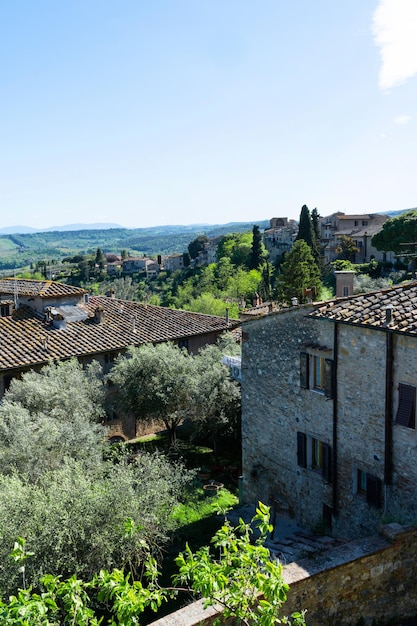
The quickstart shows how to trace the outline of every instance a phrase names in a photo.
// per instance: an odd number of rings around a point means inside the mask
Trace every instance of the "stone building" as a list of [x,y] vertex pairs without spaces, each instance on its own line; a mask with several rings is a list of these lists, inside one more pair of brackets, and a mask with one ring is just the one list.
[[277,259],[287,252],[291,250],[298,233],[298,223],[294,220],[284,217],[280,218],[270,218],[270,227],[264,230],[263,237],[263,242],[269,254],[269,259],[271,263],[275,263]]
[[371,242],[372,236],[380,231],[388,217],[388,215],[374,214],[347,215],[342,212],[337,212],[328,216],[320,218],[319,222],[321,234],[321,244],[323,249],[325,262],[329,263],[340,257],[337,251],[341,237],[346,236],[351,238],[358,250],[351,260],[355,263],[363,263],[368,262],[373,258],[381,262],[394,262],[395,256],[393,252],[382,252],[373,247]]
[[338,299],[325,303],[293,307],[242,322],[242,392],[243,494],[246,502],[270,501],[279,512],[288,514],[304,527],[313,528],[325,525],[337,536],[352,538],[372,534],[383,521],[414,522],[417,518],[417,441],[415,420],[417,376],[417,282],[381,291]]
[[[0,283],[0,399],[13,379],[30,369],[38,369],[50,361],[77,358],[82,364],[97,360],[103,367],[105,372],[109,371],[114,360],[130,346],[139,346],[145,343],[171,342],[194,353],[207,344],[214,343],[223,332],[238,328],[239,322],[219,317],[116,299],[112,291],[106,296],[90,296],[84,289],[50,281],[2,279]],[[111,435],[131,438],[136,436],[136,423],[132,418],[124,417],[108,424]]]

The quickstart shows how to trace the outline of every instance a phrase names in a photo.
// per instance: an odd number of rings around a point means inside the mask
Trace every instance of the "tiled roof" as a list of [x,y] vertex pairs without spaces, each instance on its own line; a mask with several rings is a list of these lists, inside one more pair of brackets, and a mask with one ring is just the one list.
[[[89,315],[87,319],[81,321],[67,322],[66,327],[58,328],[46,324],[28,307],[21,307],[10,317],[0,318],[0,370],[21,367],[28,367],[46,362],[50,359],[61,359],[121,350],[131,345],[138,345],[150,342],[156,343],[215,332],[220,332],[235,328],[240,323],[234,320],[227,326],[225,318],[113,299],[103,296],[92,296],[85,306]],[[98,324],[94,319],[94,312],[100,306],[104,312],[104,321]]]
[[0,280],[0,294],[13,294],[17,293],[18,296],[38,296],[42,298],[64,297],[73,295],[79,296],[87,292],[84,289],[48,280],[41,281],[37,280],[23,279],[5,278]]
[[[312,317],[374,328],[387,328],[393,331],[411,334],[417,334],[417,282],[411,282],[406,284],[383,290],[335,300],[320,304],[318,308],[310,314]],[[391,309],[390,313],[387,309]]]

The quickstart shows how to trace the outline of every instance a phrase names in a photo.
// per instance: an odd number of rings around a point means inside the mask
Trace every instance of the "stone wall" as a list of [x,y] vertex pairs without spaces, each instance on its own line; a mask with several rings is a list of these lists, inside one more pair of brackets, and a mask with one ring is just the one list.
[[[385,620],[417,616],[417,591],[414,568],[417,557],[417,530],[390,524],[382,529],[382,534],[348,543],[329,552],[282,567],[284,579],[290,586],[282,614],[287,615],[302,608],[307,609],[306,626],[356,626],[362,617],[366,626],[371,626],[373,620]],[[204,610],[201,600],[177,612],[153,622],[153,626],[211,626],[218,613],[214,608]]]
[[242,431],[243,495],[244,502],[255,502],[260,500],[267,504],[276,499],[282,511],[295,518],[299,524],[309,528],[322,520],[322,504],[332,505],[332,486],[321,479],[321,473],[298,467],[297,462],[297,432],[301,431],[331,445],[332,437],[333,403],[322,394],[300,387],[300,353],[308,344],[330,349],[325,353],[332,356],[333,338],[333,325],[321,323],[307,316],[313,307],[304,306],[274,313],[257,320],[245,322],[242,327],[243,333],[242,358]]
[[[309,529],[330,522],[333,535],[351,539],[371,535],[384,522],[414,523],[417,518],[417,429],[396,424],[399,383],[416,386],[417,358],[417,340],[400,334],[389,334],[385,328],[375,329],[307,317],[314,307],[306,305],[272,313],[242,324],[242,411],[243,501],[250,503],[260,500],[268,504],[274,502],[278,509],[294,518],[302,526]],[[310,360],[310,384],[312,380],[313,358],[323,356],[335,366],[334,391],[332,399],[311,384],[305,389],[300,380],[300,355],[306,351]],[[313,463],[312,449],[318,443],[328,449],[332,465],[330,478]],[[369,501],[369,484],[364,490],[360,477],[366,482],[369,478],[376,482],[377,503]],[[305,438],[306,460],[300,463],[298,433]],[[388,343],[392,345],[392,361],[389,357]]]

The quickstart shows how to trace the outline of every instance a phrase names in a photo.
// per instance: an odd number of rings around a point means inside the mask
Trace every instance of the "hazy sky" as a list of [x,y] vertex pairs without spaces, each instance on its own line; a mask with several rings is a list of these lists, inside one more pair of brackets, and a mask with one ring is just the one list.
[[185,0],[14,0],[0,2],[1,111],[0,122],[0,227],[22,224],[38,228],[69,223],[115,222],[125,226],[140,227],[163,224],[218,223],[261,220],[276,216],[298,217],[303,203],[325,215],[337,210],[362,213],[417,207],[417,0]]

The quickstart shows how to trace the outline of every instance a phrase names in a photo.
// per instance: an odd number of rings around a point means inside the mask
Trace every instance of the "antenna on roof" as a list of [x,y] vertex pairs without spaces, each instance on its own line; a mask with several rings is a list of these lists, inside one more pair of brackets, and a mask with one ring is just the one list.
[[14,281],[13,285],[14,299],[14,303],[16,310],[18,307],[18,290],[16,276],[16,269],[14,269]]

